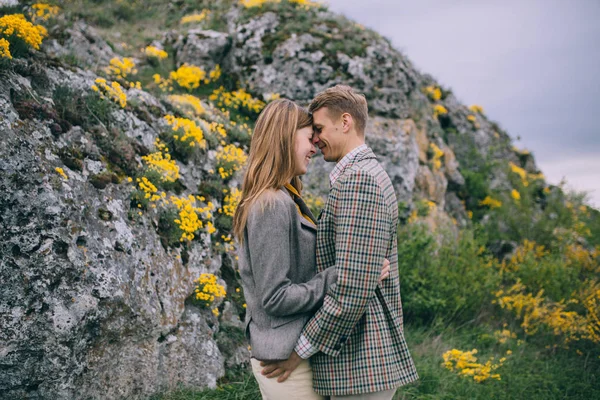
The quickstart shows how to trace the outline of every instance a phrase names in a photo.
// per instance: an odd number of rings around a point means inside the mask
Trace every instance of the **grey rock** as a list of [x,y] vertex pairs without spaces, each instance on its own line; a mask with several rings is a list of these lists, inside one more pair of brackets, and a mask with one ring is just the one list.
[[112,58],[116,56],[112,49],[98,33],[95,29],[87,25],[81,21],[76,21],[71,28],[66,28],[64,34],[65,38],[62,42],[56,39],[52,39],[43,43],[42,50],[52,57],[71,57],[75,58],[80,66],[93,69],[106,66]]
[[218,64],[222,64],[231,44],[231,40],[228,34],[209,30],[195,29],[190,29],[185,36],[181,35],[173,46],[176,52],[176,59],[177,65],[181,65],[185,63],[203,67],[206,71],[211,70]]

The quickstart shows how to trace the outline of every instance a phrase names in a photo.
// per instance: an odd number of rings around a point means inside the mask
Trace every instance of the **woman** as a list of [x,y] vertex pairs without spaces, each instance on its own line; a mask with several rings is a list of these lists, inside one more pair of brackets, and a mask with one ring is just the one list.
[[[246,322],[246,334],[250,341],[252,356],[251,362],[254,375],[258,382],[263,399],[324,399],[312,390],[312,373],[309,362],[305,359],[284,383],[262,376],[260,361],[284,360],[289,357],[305,324],[322,303],[328,287],[336,281],[335,266],[316,274],[316,219],[301,198],[302,185],[299,176],[305,174],[309,163],[316,150],[312,142],[312,118],[308,112],[291,101],[283,99],[270,103],[259,115],[251,141],[250,152],[242,189],[242,196],[234,217],[233,232],[239,243],[239,268],[247,305]],[[382,273],[382,280],[389,270],[385,264]]]

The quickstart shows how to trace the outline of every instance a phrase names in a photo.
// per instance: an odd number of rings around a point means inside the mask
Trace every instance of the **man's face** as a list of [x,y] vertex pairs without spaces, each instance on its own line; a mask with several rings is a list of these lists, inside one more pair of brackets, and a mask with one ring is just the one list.
[[336,120],[331,119],[327,108],[323,107],[313,113],[313,125],[314,131],[313,142],[321,151],[325,160],[329,162],[337,162],[343,157],[346,139],[347,139],[343,132],[342,119],[341,117]]

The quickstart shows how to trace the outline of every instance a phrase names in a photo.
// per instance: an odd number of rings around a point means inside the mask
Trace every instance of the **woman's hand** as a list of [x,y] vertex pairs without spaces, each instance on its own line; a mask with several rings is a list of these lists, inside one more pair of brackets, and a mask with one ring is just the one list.
[[378,283],[381,284],[383,280],[389,277],[390,269],[390,262],[388,259],[384,259],[384,263],[383,264],[381,273],[379,278]]

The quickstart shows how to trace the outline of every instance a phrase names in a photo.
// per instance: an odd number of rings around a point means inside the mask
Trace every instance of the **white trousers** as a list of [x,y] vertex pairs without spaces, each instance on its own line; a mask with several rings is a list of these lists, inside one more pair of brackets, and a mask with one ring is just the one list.
[[260,362],[254,358],[251,358],[251,362],[253,374],[259,385],[263,400],[324,400],[325,398],[313,391],[312,370],[308,360],[303,360],[295,370],[290,375],[287,380],[281,383],[277,382],[277,378],[269,379],[261,374],[263,367],[260,366]]

